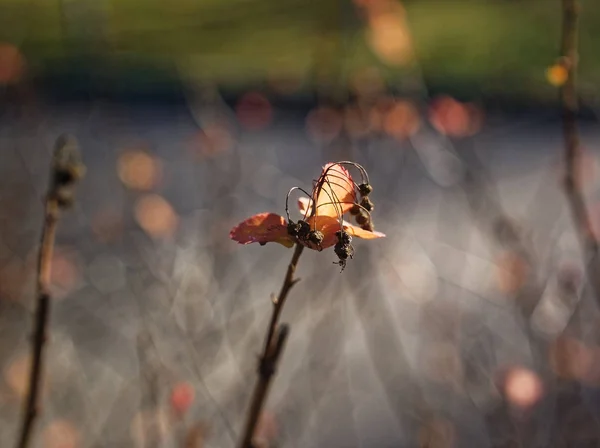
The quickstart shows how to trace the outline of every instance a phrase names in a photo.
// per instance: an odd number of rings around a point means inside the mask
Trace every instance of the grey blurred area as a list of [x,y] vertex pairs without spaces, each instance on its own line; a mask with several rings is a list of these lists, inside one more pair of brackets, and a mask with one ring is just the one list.
[[[306,111],[274,106],[270,127],[250,131],[235,121],[235,111],[225,104],[197,103],[144,106],[96,101],[57,106],[38,104],[35,116],[7,106],[0,127],[0,447],[14,446],[26,381],[34,297],[34,271],[51,150],[57,136],[66,131],[78,138],[88,173],[78,188],[75,207],[61,216],[53,269],[53,304],[42,413],[36,425],[36,447],[184,447],[185,436],[197,422],[207,426],[204,447],[235,447],[256,377],[257,358],[271,310],[270,294],[279,290],[292,251],[276,244],[240,246],[228,238],[229,229],[255,212],[284,213],[286,191],[295,186],[310,188],[325,162],[344,159],[364,164],[374,187],[375,225],[388,236],[378,240],[354,240],[355,256],[341,274],[333,251],[305,251],[300,261],[298,285],[292,290],[282,319],[291,325],[291,334],[266,407],[270,447],[504,447],[595,446],[599,441],[597,308],[582,279],[584,263],[561,188],[562,143],[558,118],[552,110],[521,117],[490,115],[479,134],[448,140],[425,120],[417,133],[404,141],[385,136],[356,140],[346,136],[316,143],[305,130]],[[172,388],[184,381],[196,392],[190,410],[180,419],[172,417]],[[582,138],[587,149],[599,145],[597,126],[585,124]],[[215,113],[220,120],[218,146],[209,136]],[[597,193],[592,184],[586,191],[591,205]]]

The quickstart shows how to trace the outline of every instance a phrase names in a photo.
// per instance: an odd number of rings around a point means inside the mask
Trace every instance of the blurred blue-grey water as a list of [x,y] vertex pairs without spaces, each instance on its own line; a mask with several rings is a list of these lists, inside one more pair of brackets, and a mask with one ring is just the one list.
[[[78,137],[87,170],[74,207],[60,218],[54,267],[54,294],[42,414],[36,426],[37,446],[93,447],[182,446],[185,430],[201,420],[209,427],[205,447],[235,446],[256,376],[256,362],[271,308],[270,294],[279,290],[292,251],[276,244],[241,246],[228,239],[229,229],[248,216],[265,210],[284,214],[285,195],[292,186],[310,188],[325,162],[350,159],[365,165],[374,188],[375,225],[387,238],[369,241],[354,239],[355,256],[341,274],[333,251],[305,251],[283,318],[292,329],[266,408],[279,447],[585,447],[599,444],[598,308],[581,278],[584,264],[560,182],[563,163],[561,127],[557,110],[547,109],[522,115],[489,113],[479,133],[463,138],[446,138],[424,118],[418,131],[408,138],[338,136],[314,140],[306,128],[307,110],[274,106],[269,126],[249,130],[236,121],[236,110],[224,102],[207,107],[203,100],[153,104],[94,101],[37,103],[30,111],[8,102],[0,118],[0,420],[0,446],[13,446],[21,415],[34,300],[34,269],[52,146],[63,131]],[[598,189],[594,155],[600,136],[596,123],[582,122],[582,141],[588,155],[584,164],[585,192],[593,214]],[[161,162],[159,181],[128,184],[124,154],[139,151]],[[170,391],[180,382],[192,384],[196,397],[184,420],[175,420],[170,412]],[[218,145],[208,130],[219,121]]]

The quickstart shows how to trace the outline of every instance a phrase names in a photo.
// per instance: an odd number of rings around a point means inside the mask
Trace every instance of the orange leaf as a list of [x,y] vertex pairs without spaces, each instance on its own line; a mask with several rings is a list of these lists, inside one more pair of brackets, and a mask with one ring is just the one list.
[[343,226],[344,230],[350,235],[354,237],[365,239],[373,239],[385,237],[386,236],[383,232],[365,230],[348,222],[344,221]]
[[312,194],[313,201],[316,197],[317,211],[317,215],[339,218],[339,215],[344,213],[349,210],[356,201],[354,183],[347,169],[337,164],[330,163],[325,165]]
[[[307,222],[311,228],[320,231],[324,237],[320,247],[324,249],[335,245],[337,241],[336,232],[340,230],[340,224],[338,219],[328,216],[315,216],[308,218]],[[302,241],[302,244],[312,249],[317,249],[317,246],[313,245],[306,241]]]
[[286,221],[282,216],[272,213],[265,212],[255,215],[245,220],[233,228],[230,232],[230,238],[235,241],[241,244],[248,244],[257,242],[263,245],[269,242],[276,242],[290,248],[294,245],[294,240],[288,235]]

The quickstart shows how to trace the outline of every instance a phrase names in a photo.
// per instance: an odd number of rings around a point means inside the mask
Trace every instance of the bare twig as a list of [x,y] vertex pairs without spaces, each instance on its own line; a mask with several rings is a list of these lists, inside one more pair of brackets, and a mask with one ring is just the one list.
[[565,172],[564,187],[576,230],[583,249],[588,279],[594,292],[597,302],[600,303],[600,267],[598,253],[599,246],[590,224],[590,220],[581,189],[581,183],[579,177],[579,161],[581,156],[580,143],[577,125],[577,116],[579,108],[576,85],[576,79],[578,63],[578,27],[579,5],[576,0],[562,0],[562,14],[563,18],[561,44],[561,63],[567,71],[568,75],[566,82],[560,87],[560,96],[562,111],[562,118],[565,147]]
[[43,351],[47,337],[47,330],[50,312],[51,299],[49,290],[51,270],[51,264],[57,224],[60,210],[71,205],[74,197],[73,192],[75,182],[83,176],[84,168],[80,161],[77,143],[73,137],[63,134],[56,142],[51,173],[50,185],[45,203],[44,221],[38,258],[36,291],[37,299],[35,317],[35,326],[32,344],[33,351],[27,395],[22,426],[17,447],[24,448],[28,446],[31,436],[34,422],[39,412],[39,401],[43,368]]
[[282,287],[278,296],[273,298],[273,309],[262,354],[259,359],[258,380],[255,386],[242,437],[239,446],[241,448],[253,448],[252,440],[260,414],[267,396],[272,377],[275,373],[279,359],[284,347],[290,329],[286,324],[278,325],[279,318],[289,291],[299,280],[294,275],[299,258],[304,248],[302,244],[297,244],[286,274]]

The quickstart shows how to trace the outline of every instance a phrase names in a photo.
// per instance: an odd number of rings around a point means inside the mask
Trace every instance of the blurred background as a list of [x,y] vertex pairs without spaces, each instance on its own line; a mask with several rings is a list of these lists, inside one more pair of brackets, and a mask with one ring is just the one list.
[[[271,309],[270,294],[279,290],[292,251],[276,244],[241,246],[228,239],[229,229],[250,215],[265,211],[283,214],[286,194],[293,185],[309,189],[326,161],[353,160],[366,166],[374,189],[374,223],[387,239],[354,242],[355,256],[341,275],[333,251],[304,252],[299,267],[300,282],[292,291],[283,316],[292,332],[256,436],[262,447],[428,447],[591,447],[600,445],[600,314],[584,275],[584,261],[560,185],[563,147],[557,89],[567,78],[558,56],[562,3],[548,0],[226,0],[0,0],[0,447],[15,445],[28,378],[37,252],[52,148],[60,133],[70,132],[78,138],[88,173],[78,188],[76,205],[61,217],[52,269],[53,308],[43,391],[43,413],[36,423],[35,448],[112,447],[235,447],[256,377],[256,363]],[[597,160],[600,2],[584,1],[580,32],[580,75],[582,154],[577,163],[595,234],[600,231],[599,185]]]

